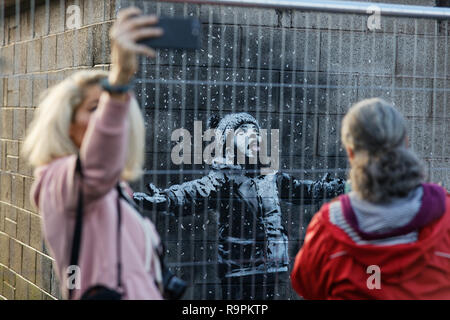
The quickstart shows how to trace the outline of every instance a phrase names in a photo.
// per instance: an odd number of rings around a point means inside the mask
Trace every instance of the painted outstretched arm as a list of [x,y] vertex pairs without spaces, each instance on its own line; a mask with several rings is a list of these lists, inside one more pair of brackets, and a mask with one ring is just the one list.
[[187,209],[182,211],[183,215],[191,212],[193,207],[200,209],[205,207],[205,205],[213,206],[217,203],[215,200],[219,191],[225,182],[225,177],[221,172],[213,171],[209,174],[199,179],[172,186],[166,189],[162,190],[156,187],[151,183],[147,185],[148,193],[139,192],[135,192],[133,196],[138,205],[142,204],[143,208],[147,210],[178,212],[180,208]]
[[169,197],[165,194],[163,190],[158,188],[154,184],[150,183],[146,185],[147,192],[133,192],[133,198],[136,203],[143,206],[143,208],[147,210],[166,211],[169,209],[171,201]]
[[330,174],[326,173],[322,179],[317,181],[309,180],[298,180],[285,173],[281,173],[278,182],[280,197],[281,199],[289,201],[295,204],[309,204],[316,203],[320,201],[333,198],[344,193],[345,185],[345,180],[338,178],[330,178]]

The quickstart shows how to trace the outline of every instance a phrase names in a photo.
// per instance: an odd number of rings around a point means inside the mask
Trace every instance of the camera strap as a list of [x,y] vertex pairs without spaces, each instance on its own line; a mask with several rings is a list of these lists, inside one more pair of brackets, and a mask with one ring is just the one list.
[[[78,264],[80,248],[82,236],[83,216],[83,191],[82,189],[83,185],[82,181],[83,179],[83,175],[81,161],[78,154],[77,158],[76,163],[75,173],[78,173],[80,177],[80,186],[78,199],[76,213],[76,218],[73,238],[72,243],[72,247],[69,265],[73,266],[77,266]],[[117,223],[117,270],[117,287],[121,293],[122,291],[122,275],[121,252],[121,233],[122,215],[120,203],[120,198],[124,198],[124,194],[121,188],[119,182],[116,187],[118,193],[117,202],[117,212],[118,216]],[[69,299],[72,299],[74,289],[70,287],[69,292]]]
[[[163,282],[164,282],[163,276],[162,269],[164,269],[164,246],[161,241],[157,241],[151,231],[143,225],[144,232],[149,234],[149,244],[153,253],[153,266],[155,274],[155,282],[162,295],[164,292],[164,286]],[[129,197],[127,193],[122,191],[122,188],[120,196],[132,206],[141,217],[144,217],[140,209],[134,201]]]

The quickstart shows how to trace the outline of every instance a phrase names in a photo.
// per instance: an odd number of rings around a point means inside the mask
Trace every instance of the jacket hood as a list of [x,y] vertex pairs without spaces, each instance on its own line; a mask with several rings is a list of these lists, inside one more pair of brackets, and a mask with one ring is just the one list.
[[418,230],[418,241],[404,244],[384,245],[363,244],[357,243],[343,230],[332,223],[328,217],[324,217],[331,235],[336,240],[344,247],[344,252],[361,264],[366,266],[375,265],[379,266],[385,281],[398,282],[414,276],[421,271],[421,267],[426,263],[430,253],[434,255],[434,248],[450,231],[450,211],[445,209],[450,207],[450,196],[446,196],[446,190],[437,185],[429,184],[423,184],[423,194],[419,210],[412,220],[406,225],[382,234],[366,233],[359,229],[348,196],[344,195],[339,197],[344,218],[353,231],[363,240],[373,240],[401,235]]
[[[62,183],[62,181],[66,181],[75,182],[75,170],[77,155],[69,155],[54,160],[50,163],[34,168],[34,181],[30,190],[30,200],[38,209],[40,205],[39,200],[43,183],[44,184],[51,185],[58,183]],[[71,208],[76,205],[76,201],[72,201],[74,202],[64,204],[69,208]],[[74,169],[67,169],[68,162],[70,162],[69,166]]]
[[210,118],[209,123],[209,127],[214,127],[221,134],[224,140],[225,136],[226,130],[236,130],[240,126],[244,124],[253,124],[259,129],[259,125],[258,121],[254,117],[249,114],[244,112],[234,113],[225,115],[222,119],[213,121]]
[[43,180],[44,177],[49,165],[42,165],[44,166],[37,167],[34,171],[34,178],[35,178],[30,191],[30,197],[32,204],[36,206],[37,207],[39,207],[39,198]]

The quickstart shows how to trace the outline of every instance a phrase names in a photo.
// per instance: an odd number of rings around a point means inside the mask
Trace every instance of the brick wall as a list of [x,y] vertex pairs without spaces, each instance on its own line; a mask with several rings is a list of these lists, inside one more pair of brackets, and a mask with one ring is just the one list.
[[[174,165],[169,158],[172,145],[169,141],[172,130],[182,127],[192,132],[194,120],[201,120],[205,129],[207,117],[213,112],[224,114],[233,111],[248,111],[258,118],[262,128],[278,128],[282,138],[280,160],[282,169],[298,169],[297,176],[318,179],[324,173],[316,169],[334,172],[343,178],[347,162],[339,141],[340,120],[351,104],[366,97],[381,96],[393,102],[407,116],[412,146],[426,162],[429,179],[450,186],[449,94],[448,89],[450,58],[448,51],[449,24],[428,20],[382,18],[382,29],[373,33],[366,29],[366,17],[340,14],[321,14],[269,9],[221,8],[202,5],[156,4],[152,1],[122,1],[117,2],[124,6],[132,2],[147,11],[168,15],[192,15],[200,17],[203,27],[203,49],[197,53],[173,54],[163,51],[157,60],[142,60],[137,77],[136,93],[146,116],[147,134],[147,170],[175,170],[168,174],[148,172],[141,181],[134,184],[134,189],[142,189],[144,182],[151,181],[162,187],[201,176],[198,172],[191,174],[179,170],[208,170],[202,165]],[[0,24],[0,58],[2,62],[0,74],[0,178],[0,299],[58,299],[60,295],[50,256],[41,240],[40,215],[30,204],[29,191],[33,180],[31,170],[19,155],[25,131],[31,120],[40,94],[44,89],[77,70],[85,68],[109,68],[109,51],[107,33],[114,15],[116,1],[49,1],[49,7],[42,1],[35,0],[35,7],[26,7],[27,1],[21,2],[20,15],[15,15],[15,7],[3,9],[4,22]],[[168,263],[184,266],[172,269],[191,284],[185,298],[221,298],[215,274],[217,229],[214,223],[217,218],[212,212],[198,213],[187,217],[152,216],[168,248]],[[317,207],[283,204],[283,217],[289,233],[291,257],[296,254],[308,222]],[[246,81],[273,85],[240,87],[213,85],[180,85],[142,83],[142,79],[162,79],[213,81]],[[82,28],[70,31],[65,24],[65,10],[71,3],[81,7]],[[286,286],[280,290],[280,298],[294,298],[292,291]],[[434,1],[398,1],[392,3],[435,5]],[[293,88],[285,84],[311,84],[306,90],[300,86]],[[192,266],[192,261],[205,262]]]

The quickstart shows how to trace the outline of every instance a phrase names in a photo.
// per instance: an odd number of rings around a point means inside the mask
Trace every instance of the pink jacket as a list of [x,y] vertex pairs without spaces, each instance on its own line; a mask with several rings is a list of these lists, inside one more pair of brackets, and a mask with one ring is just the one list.
[[[117,282],[116,262],[117,257],[116,244],[117,209],[116,204],[118,194],[115,188],[125,164],[128,127],[128,114],[130,98],[125,103],[110,98],[108,94],[102,93],[97,110],[91,119],[79,153],[83,168],[84,213],[83,230],[79,261],[81,286],[79,290],[74,291],[73,299],[79,299],[84,291],[93,285],[102,284],[115,290]],[[75,214],[80,180],[78,175],[74,175],[76,160],[76,155],[69,155],[55,160],[47,165],[36,168],[35,179],[30,196],[41,212],[43,233],[49,252],[55,260],[55,265],[63,296],[67,299],[67,268],[69,263],[75,219]],[[124,299],[162,299],[161,295],[154,281],[156,266],[150,238],[151,236],[156,243],[160,241],[153,224],[147,219],[142,218],[125,200],[121,200],[122,216],[122,279],[124,290]]]

